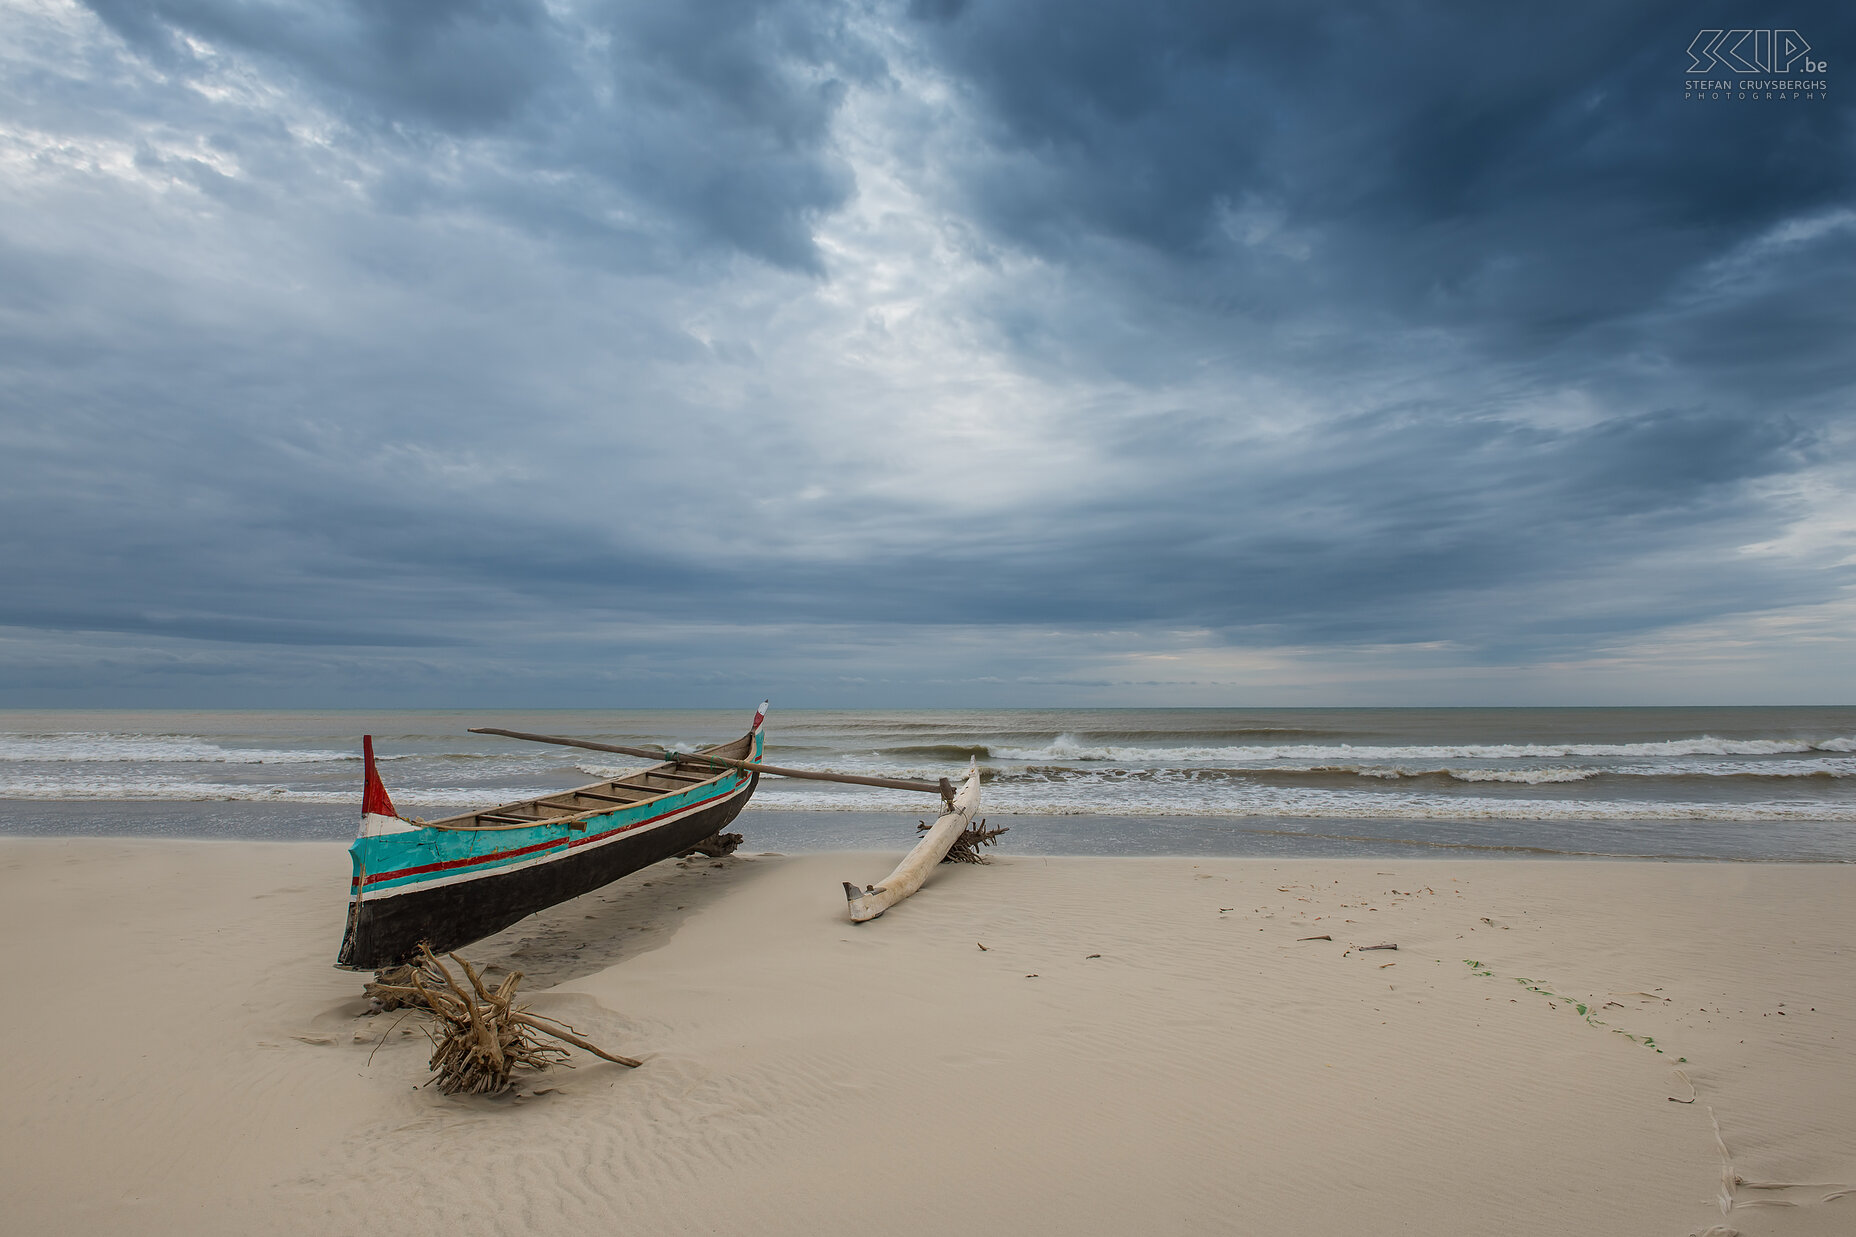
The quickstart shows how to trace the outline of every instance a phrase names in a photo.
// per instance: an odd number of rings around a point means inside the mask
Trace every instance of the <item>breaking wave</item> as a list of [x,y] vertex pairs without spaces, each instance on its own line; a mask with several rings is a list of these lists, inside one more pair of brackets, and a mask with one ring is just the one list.
[[[1614,721],[1605,713],[1519,727],[1443,716],[1416,726],[1375,714],[1329,729],[1198,723],[1194,714],[1157,716],[1152,729],[1099,714],[1000,716],[997,731],[977,712],[954,723],[893,717],[869,728],[830,720],[797,725],[769,750],[770,761],[801,767],[934,780],[978,760],[986,786],[984,810],[1004,816],[1165,817],[1569,822],[1740,821],[1821,822],[1856,847],[1856,714],[1846,711],[1694,718],[1658,732],[1636,717]],[[359,812],[359,749],[343,735],[357,720],[344,716],[305,717],[293,735],[272,718],[246,729],[185,731],[200,719],[175,713],[136,731],[137,720],[9,719],[0,735],[0,799],[35,801],[302,804],[333,815]],[[650,762],[529,744],[476,740],[408,716],[376,727],[389,790],[402,810],[425,817],[512,801],[634,772]],[[934,808],[930,795],[769,778],[762,781],[749,811],[842,811],[923,815]],[[636,737],[658,723],[601,720],[572,729]],[[691,728],[686,718],[665,715],[655,744]],[[699,730],[684,737],[693,745],[719,736]]]
[[1770,756],[1811,752],[1856,752],[1856,737],[1842,736],[1815,741],[1791,738],[1729,740],[1705,735],[1693,738],[1630,743],[1552,743],[1385,746],[1345,744],[1283,744],[1206,747],[1151,747],[1091,745],[1066,734],[1038,747],[995,746],[978,752],[983,759],[1033,762],[1110,762],[1147,764],[1300,760],[1322,762],[1350,762],[1447,761],[1455,759],[1488,759],[1643,758],[1697,756]]
[[[1034,788],[999,783],[988,790],[986,810],[1002,815],[1065,815],[1323,818],[1488,821],[1575,821],[1582,820],[1655,821],[1711,820],[1730,821],[1793,820],[1856,823],[1856,804],[1765,801],[1750,803],[1521,798],[1288,788],[1235,781],[1217,789],[1199,786],[1194,794],[1144,792],[1125,782],[1111,799],[1101,784],[1084,782],[1046,784]],[[822,810],[923,812],[922,798],[886,791],[839,793],[798,784],[763,785],[752,803],[759,810]]]
[[308,764],[362,759],[359,751],[292,749],[229,748],[188,736],[157,736],[73,733],[36,735],[0,734],[0,762]]
[[[58,779],[11,778],[0,782],[0,799],[31,801],[104,802],[240,802],[318,804],[347,807],[359,814],[359,788],[322,789],[256,784],[219,783],[177,778],[169,779],[144,777],[129,781],[91,780],[80,782]],[[393,787],[390,792],[397,808],[486,806],[522,800],[539,793],[532,788]]]

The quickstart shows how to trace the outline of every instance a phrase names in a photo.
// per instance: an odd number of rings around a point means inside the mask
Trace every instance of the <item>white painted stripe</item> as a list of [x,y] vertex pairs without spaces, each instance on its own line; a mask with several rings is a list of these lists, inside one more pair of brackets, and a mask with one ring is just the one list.
[[417,831],[418,827],[397,818],[374,813],[364,813],[361,830],[361,836],[365,837]]

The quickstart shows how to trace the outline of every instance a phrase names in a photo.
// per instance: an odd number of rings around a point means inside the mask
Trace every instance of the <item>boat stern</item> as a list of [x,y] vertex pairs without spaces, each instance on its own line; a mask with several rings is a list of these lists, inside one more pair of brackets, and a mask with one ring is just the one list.
[[373,952],[367,942],[368,917],[365,902],[370,855],[379,845],[373,840],[399,834],[418,833],[419,827],[399,817],[378,771],[371,735],[363,735],[364,783],[361,823],[357,837],[350,849],[352,868],[350,902],[343,936],[335,966],[344,969],[374,969],[363,961]]

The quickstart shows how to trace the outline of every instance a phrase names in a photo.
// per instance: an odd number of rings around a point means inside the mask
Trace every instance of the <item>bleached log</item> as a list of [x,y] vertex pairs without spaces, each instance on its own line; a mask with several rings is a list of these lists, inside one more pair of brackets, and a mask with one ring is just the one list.
[[852,921],[861,923],[874,919],[918,890],[947,853],[955,841],[969,826],[980,805],[980,777],[976,762],[970,759],[969,771],[961,788],[954,796],[952,809],[939,817],[892,873],[879,884],[861,889],[846,881],[844,887]]

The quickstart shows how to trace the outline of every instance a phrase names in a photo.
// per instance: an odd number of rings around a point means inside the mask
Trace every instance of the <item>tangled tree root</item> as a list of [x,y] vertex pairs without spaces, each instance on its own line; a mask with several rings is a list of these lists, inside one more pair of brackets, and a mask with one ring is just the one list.
[[686,857],[700,855],[711,858],[721,858],[730,854],[744,842],[744,836],[740,833],[722,833],[718,832],[694,843],[677,857]]
[[[991,860],[979,852],[977,847],[994,845],[1000,835],[1009,830],[1009,825],[988,829],[983,819],[975,824],[969,825],[955,840],[941,862],[952,863],[986,864]],[[925,833],[932,827],[928,822],[919,822],[917,833]]]
[[443,1093],[497,1094],[513,1086],[512,1075],[518,1066],[539,1070],[568,1058],[567,1049],[542,1041],[542,1036],[583,1049],[605,1060],[636,1069],[640,1061],[606,1052],[576,1035],[572,1028],[512,1003],[522,972],[511,972],[494,991],[487,989],[475,968],[455,954],[446,955],[461,967],[475,994],[467,993],[444,964],[423,944],[420,960],[409,966],[382,973],[366,990],[377,1000],[430,1012],[434,1021],[426,1030],[435,1047],[429,1064]]
[[382,1011],[390,1011],[406,1008],[426,1009],[427,1004],[414,985],[416,975],[425,988],[442,987],[445,981],[436,965],[429,966],[421,959],[413,963],[389,968],[377,972],[374,980],[363,985],[365,994],[377,1004]]

